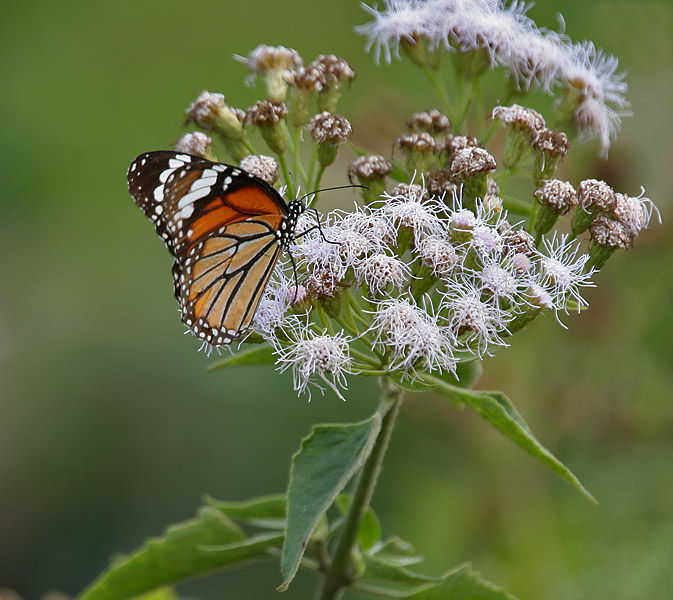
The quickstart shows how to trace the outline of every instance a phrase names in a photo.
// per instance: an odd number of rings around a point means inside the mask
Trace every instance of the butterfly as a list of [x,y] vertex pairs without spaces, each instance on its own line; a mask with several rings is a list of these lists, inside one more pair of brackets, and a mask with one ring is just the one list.
[[286,203],[278,191],[266,182],[239,167],[210,161],[202,157],[169,151],[156,151],[139,155],[131,164],[127,173],[128,188],[137,205],[154,224],[156,230],[174,259],[172,270],[175,296],[180,305],[182,320],[194,336],[213,347],[228,345],[248,328],[282,250],[288,250],[294,240],[297,222],[306,207],[300,198]]

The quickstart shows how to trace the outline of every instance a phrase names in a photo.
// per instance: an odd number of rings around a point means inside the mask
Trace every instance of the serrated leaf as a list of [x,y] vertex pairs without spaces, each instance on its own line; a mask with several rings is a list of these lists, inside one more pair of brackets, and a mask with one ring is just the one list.
[[259,365],[272,364],[276,361],[273,352],[273,348],[267,344],[262,344],[241,351],[213,364],[209,365],[208,370],[210,371],[239,366]]
[[[380,522],[370,506],[368,507],[364,514],[357,537],[357,541],[363,551],[370,550],[380,540],[381,532]],[[336,500],[336,505],[340,512],[345,516],[348,511],[352,498],[351,494],[341,494]]]
[[500,587],[490,583],[481,578],[480,574],[472,570],[469,565],[463,565],[444,575],[439,582],[425,586],[405,597],[415,600],[517,600],[513,596]]
[[437,391],[446,398],[454,402],[458,400],[466,405],[494,426],[502,433],[539,461],[570,483],[592,502],[597,503],[597,501],[570,470],[545,447],[538,441],[522,417],[505,394],[501,392],[481,391],[466,390],[452,385],[438,377],[425,375],[424,378],[437,385]]
[[[79,596],[77,600],[123,600],[214,571],[266,556],[263,548],[249,544],[243,531],[221,512],[211,507],[203,507],[194,519],[168,527],[163,537],[148,539],[139,550],[129,555],[118,558]],[[215,546],[230,546],[227,552],[213,552],[206,549]]]
[[286,525],[285,517],[286,511],[286,498],[284,494],[268,495],[238,502],[220,501],[210,497],[204,498],[207,504],[221,511],[233,520],[269,529],[284,529]]
[[293,456],[288,491],[287,530],[281,561],[281,570],[285,582],[277,589],[285,590],[296,574],[307,543],[312,532],[326,511],[351,478],[369,456],[381,426],[381,419],[377,413],[361,423],[316,425],[309,436],[304,439],[298,452]]

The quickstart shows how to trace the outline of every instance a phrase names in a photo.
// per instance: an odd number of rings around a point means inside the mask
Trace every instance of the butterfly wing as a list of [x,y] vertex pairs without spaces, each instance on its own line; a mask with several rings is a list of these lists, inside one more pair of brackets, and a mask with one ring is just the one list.
[[228,344],[242,331],[249,326],[281,251],[279,231],[288,209],[277,191],[261,180],[236,167],[212,162],[195,156],[161,151],[140,155],[132,164],[128,174],[129,188],[138,205],[153,222],[158,233],[175,259],[173,273],[175,294],[181,307],[182,319],[195,336],[215,346]]

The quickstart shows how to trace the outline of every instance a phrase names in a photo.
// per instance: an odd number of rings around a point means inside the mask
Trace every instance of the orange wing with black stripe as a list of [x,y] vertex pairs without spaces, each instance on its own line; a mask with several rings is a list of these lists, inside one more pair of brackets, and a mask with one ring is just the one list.
[[181,307],[183,321],[196,337],[213,346],[227,345],[251,324],[258,304],[283,248],[292,238],[297,215],[288,213],[288,207],[275,189],[263,181],[237,167],[212,162],[199,157],[167,151],[142,154],[132,163],[127,176],[130,191],[138,205],[153,222],[157,231],[174,258],[173,273],[175,295]]

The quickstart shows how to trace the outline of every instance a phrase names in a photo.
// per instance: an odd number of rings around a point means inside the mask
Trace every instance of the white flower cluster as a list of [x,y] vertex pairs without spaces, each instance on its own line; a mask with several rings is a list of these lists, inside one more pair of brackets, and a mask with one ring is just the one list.
[[558,86],[574,89],[582,96],[574,116],[585,133],[598,137],[605,153],[620,126],[628,104],[624,96],[627,89],[623,73],[618,73],[618,59],[606,54],[588,41],[573,43],[566,35],[538,28],[533,20],[525,14],[532,4],[516,0],[507,5],[501,0],[384,0],[385,8],[382,12],[364,4],[365,9],[374,16],[374,20],[356,29],[368,38],[367,48],[374,48],[376,60],[383,54],[389,63],[393,52],[399,56],[398,48],[401,41],[426,40],[430,48],[466,51],[480,48],[487,52],[492,64],[507,68],[523,91],[538,87],[547,92]]
[[[585,305],[580,289],[591,284],[592,269],[586,270],[587,255],[578,255],[578,244],[563,236],[544,240],[542,252],[536,250],[532,236],[506,221],[506,214],[485,209],[478,201],[475,212],[464,208],[455,194],[450,201],[432,196],[421,186],[409,185],[405,194],[392,195],[385,192],[376,206],[329,213],[319,228],[315,217],[304,217],[297,231],[308,230],[292,249],[300,285],[296,288],[294,272],[280,269],[266,291],[256,314],[253,329],[274,346],[281,371],[292,366],[295,388],[303,392],[309,383],[327,382],[334,389],[345,382],[345,375],[363,369],[350,351],[359,343],[379,356],[382,368],[403,378],[414,379],[426,372],[455,373],[458,362],[490,355],[494,346],[507,345],[505,339],[519,318],[547,309],[567,312],[571,300],[577,307]],[[311,323],[307,313],[315,303],[336,303],[336,321],[356,328],[329,335],[326,329]]]

